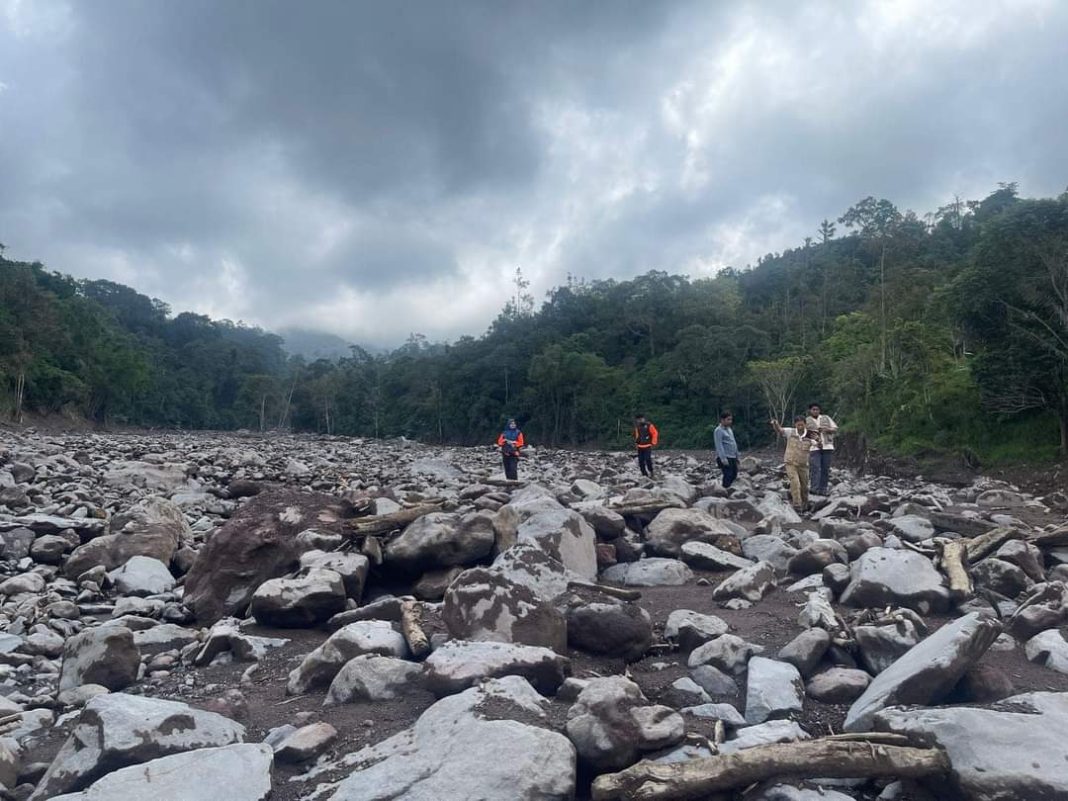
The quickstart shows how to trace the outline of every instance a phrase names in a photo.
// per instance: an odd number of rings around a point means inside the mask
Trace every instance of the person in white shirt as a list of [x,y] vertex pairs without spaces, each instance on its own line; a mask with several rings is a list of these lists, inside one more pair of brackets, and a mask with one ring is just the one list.
[[779,435],[786,439],[786,447],[784,457],[786,471],[790,486],[790,493],[794,508],[799,512],[807,511],[809,500],[809,485],[810,453],[815,443],[815,434],[807,429],[805,416],[796,416],[793,428],[783,428],[779,422],[773,419],[769,422]]
[[823,413],[819,404],[814,403],[809,405],[806,425],[808,430],[818,435],[818,439],[811,452],[810,456],[811,494],[827,496],[831,464],[834,451],[834,436],[839,427],[830,416]]

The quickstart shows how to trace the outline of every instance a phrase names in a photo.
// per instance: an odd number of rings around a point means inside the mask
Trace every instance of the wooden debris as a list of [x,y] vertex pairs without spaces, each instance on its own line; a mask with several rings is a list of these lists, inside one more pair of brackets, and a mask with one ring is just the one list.
[[1043,532],[1029,536],[1027,541],[1041,548],[1048,548],[1068,546],[1068,524],[1064,524],[1056,528],[1051,531]]
[[940,565],[948,580],[948,587],[952,598],[957,602],[971,597],[975,591],[967,566],[967,547],[965,542],[960,540],[953,540],[945,543],[941,550]]
[[430,645],[427,637],[422,627],[421,616],[421,605],[415,600],[404,600],[401,605],[401,630],[411,652],[415,659],[424,659],[430,652]]
[[774,778],[796,777],[873,778],[883,777],[916,778],[946,773],[950,766],[943,750],[911,747],[895,744],[903,741],[893,734],[891,741],[881,734],[860,736],[830,737],[807,741],[758,746],[731,753],[681,763],[665,764],[643,761],[618,773],[600,775],[593,783],[592,798],[596,801],[640,801],[702,799],[714,794],[746,787],[754,783]]
[[425,515],[442,510],[442,503],[431,503],[403,509],[390,514],[360,518],[346,521],[349,537],[371,536],[388,534],[402,529],[415,520]]
[[1022,537],[1015,529],[1007,527],[999,527],[981,535],[965,540],[961,540],[965,548],[968,563],[973,565],[992,553],[1009,540]]
[[637,601],[642,597],[640,591],[616,587],[589,582],[572,580],[568,582],[568,589],[577,589],[594,591],[615,598],[627,601]]

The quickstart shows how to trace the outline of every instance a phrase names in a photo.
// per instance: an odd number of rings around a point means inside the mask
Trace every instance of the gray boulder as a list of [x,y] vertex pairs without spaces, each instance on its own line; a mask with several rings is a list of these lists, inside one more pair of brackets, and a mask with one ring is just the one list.
[[804,684],[798,671],[792,664],[754,655],[748,662],[745,720],[751,724],[762,723],[772,718],[782,718],[802,710],[804,697]]
[[722,539],[733,539],[733,530],[722,521],[709,513],[698,509],[688,508],[684,509],[668,508],[659,512],[645,529],[647,548],[652,555],[679,559],[682,553],[682,546],[689,542],[699,542],[715,545]]
[[689,610],[675,610],[669,614],[664,629],[664,638],[669,642],[678,644],[679,648],[684,651],[690,651],[726,633],[729,629],[728,623],[716,616],[704,614]]
[[67,559],[63,569],[68,577],[75,578],[93,567],[101,566],[110,571],[122,566],[134,556],[147,556],[168,565],[177,550],[184,541],[193,537],[184,515],[178,507],[166,499],[155,497],[148,497],[127,510],[112,517],[107,535],[97,537],[75,549]]
[[340,575],[332,570],[320,569],[311,569],[301,576],[290,579],[270,579],[259,586],[253,594],[250,609],[257,622],[262,625],[292,628],[309,627],[319,624],[345,609],[347,596],[344,583]]
[[143,799],[165,799],[169,801],[262,801],[270,794],[273,753],[270,745],[261,744],[238,744],[214,748],[204,748],[159,758],[113,771],[97,781],[83,792],[54,797],[51,801],[139,801]]
[[649,613],[639,605],[616,602],[594,602],[569,607],[566,615],[568,646],[588,653],[621,658],[629,662],[640,659],[648,649],[653,639],[652,623]]
[[695,541],[683,543],[680,549],[681,559],[689,566],[696,569],[714,571],[733,570],[742,569],[750,566],[754,563],[748,559],[717,547],[705,542]]
[[418,573],[437,568],[471,564],[489,555],[493,548],[495,540],[493,525],[494,515],[488,512],[476,512],[462,517],[450,513],[440,512],[424,515],[408,525],[400,535],[389,543],[384,552],[385,565],[407,573]]
[[95,697],[85,706],[71,732],[39,783],[32,797],[36,801],[43,801],[62,793],[82,790],[106,774],[130,765],[138,765],[167,755],[200,749],[235,744],[243,741],[245,733],[243,726],[221,715],[193,708],[183,703],[113,693]]
[[562,653],[566,651],[567,636],[565,616],[550,602],[537,594],[530,587],[510,579],[503,571],[492,568],[473,568],[465,571],[453,581],[446,592],[442,612],[444,622],[451,636],[461,639],[515,643],[548,647]]
[[569,570],[588,580],[597,577],[596,535],[592,526],[577,512],[561,508],[539,512],[525,519],[518,525],[517,532],[518,543],[528,542],[538,547]]
[[689,567],[679,560],[664,558],[647,558],[634,562],[614,565],[603,572],[601,577],[604,581],[616,583],[626,586],[681,586],[693,579],[693,574]]
[[330,706],[364,700],[375,701],[392,699],[421,688],[420,678],[423,670],[421,665],[401,659],[370,654],[366,654],[354,658],[346,663],[331,682],[324,704]]
[[767,562],[762,561],[737,571],[718,585],[713,592],[713,599],[720,601],[724,601],[734,598],[741,598],[751,602],[759,601],[774,588],[776,575],[774,567]]
[[87,629],[67,640],[64,647],[59,682],[59,691],[72,689],[85,684],[97,684],[114,691],[123,689],[136,681],[141,659],[133,634],[127,627],[115,625],[105,625]]
[[872,548],[864,553],[851,567],[851,580],[842,595],[841,602],[846,605],[870,608],[877,608],[893,605],[907,606],[921,613],[946,610],[949,605],[949,594],[942,576],[927,558],[913,551],[884,548]]
[[543,728],[513,720],[497,720],[486,710],[492,706],[504,716],[543,720],[545,701],[523,679],[510,676],[441,700],[425,711],[411,728],[345,757],[345,764],[355,766],[351,773],[336,785],[328,801],[422,801],[469,798],[484,801],[570,801],[575,795],[576,751],[566,737]]
[[351,623],[336,631],[320,646],[307,655],[298,667],[290,672],[287,685],[287,694],[299,695],[317,687],[328,685],[348,661],[364,654],[374,654],[404,658],[410,655],[404,636],[394,630],[389,621],[369,620]]
[[983,654],[1002,631],[998,621],[973,613],[948,623],[914,647],[874,679],[866,690],[851,707],[844,722],[844,731],[851,732],[870,731],[876,712],[889,706],[903,704],[931,704],[943,698],[957,683],[965,673]]
[[661,749],[681,741],[685,733],[685,723],[681,715],[669,707],[649,705],[637,684],[621,676],[591,679],[567,713],[566,735],[575,745],[581,760],[599,772],[622,769],[637,761],[641,753]]
[[1068,799],[1068,762],[1065,758],[1065,744],[1068,740],[1068,693],[1036,692],[1010,697],[985,709],[964,707],[929,709],[885,709],[875,714],[874,723],[878,730],[903,734],[943,748],[949,758],[951,791],[971,801],[1021,801],[1025,799]]
[[160,560],[145,556],[138,555],[130,558],[124,565],[109,573],[109,577],[114,584],[116,590],[123,595],[144,596],[162,594],[170,591],[175,585],[175,580],[166,565]]
[[424,674],[427,688],[436,695],[441,696],[460,692],[487,678],[499,678],[505,676],[521,676],[542,693],[553,694],[570,673],[570,661],[547,648],[498,642],[474,642],[452,640],[434,650],[424,663]]

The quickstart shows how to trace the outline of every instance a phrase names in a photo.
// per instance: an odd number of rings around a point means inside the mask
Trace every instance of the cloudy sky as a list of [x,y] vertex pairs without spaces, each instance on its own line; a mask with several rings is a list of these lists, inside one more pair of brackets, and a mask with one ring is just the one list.
[[901,0],[897,2],[649,2],[645,0],[486,2],[279,2],[272,0],[0,0],[0,236],[9,257],[41,260],[54,270],[124,282],[173,306],[277,329],[292,326],[328,331],[368,345],[394,345],[415,330],[434,339],[481,333],[509,296],[511,274],[521,264],[539,297],[567,275],[625,278],[654,268],[702,276],[790,246],[867,194],[887,197],[922,214],[958,195],[981,198],[1000,181],[1019,181],[1023,195],[1058,195],[1068,184],[1068,3],[1061,0]]

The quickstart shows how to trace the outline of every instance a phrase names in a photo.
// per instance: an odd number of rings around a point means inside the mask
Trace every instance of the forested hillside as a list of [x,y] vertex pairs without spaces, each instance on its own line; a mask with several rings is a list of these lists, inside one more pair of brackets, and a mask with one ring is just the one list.
[[743,443],[767,440],[768,411],[784,416],[817,399],[840,423],[885,448],[905,452],[928,448],[966,451],[985,461],[1049,460],[1068,451],[1068,193],[1056,199],[1024,200],[1009,183],[979,202],[957,200],[923,217],[867,197],[792,250],[764,257],[754,266],[696,280],[653,271],[629,281],[571,279],[536,308],[519,274],[514,297],[483,336],[433,344],[417,333],[390,355],[375,356],[354,347],[351,356],[332,361],[286,357],[281,338],[254,328],[188,313],[173,315],[166,305],[113,282],[76,280],[33,264],[0,259],[0,375],[8,417],[28,411],[74,413],[102,423],[209,428],[279,428],[468,443],[489,441],[507,416],[517,416],[533,443],[617,445],[626,442],[635,410],[656,420],[666,446],[708,447],[719,410],[733,408]]

